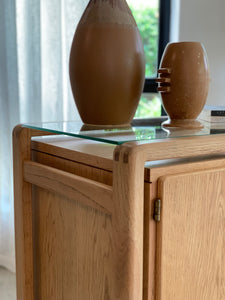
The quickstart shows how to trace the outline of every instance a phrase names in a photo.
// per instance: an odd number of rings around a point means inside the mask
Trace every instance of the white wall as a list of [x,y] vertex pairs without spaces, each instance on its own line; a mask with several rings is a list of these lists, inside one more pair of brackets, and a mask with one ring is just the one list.
[[180,41],[198,41],[203,43],[206,49],[208,56],[210,68],[211,80],[209,95],[207,100],[207,104],[212,105],[225,105],[225,28],[225,0],[173,0],[176,5],[174,6],[180,9],[180,14],[173,17],[175,21],[177,20],[179,29],[175,35],[171,36],[172,41],[177,39]]

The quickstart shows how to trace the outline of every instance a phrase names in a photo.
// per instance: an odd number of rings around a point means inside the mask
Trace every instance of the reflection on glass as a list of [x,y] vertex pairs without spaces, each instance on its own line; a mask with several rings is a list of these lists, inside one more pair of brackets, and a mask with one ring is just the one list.
[[133,141],[145,143],[151,143],[151,141],[157,139],[161,139],[194,136],[199,136],[225,133],[225,129],[218,129],[216,130],[211,128],[207,125],[203,123],[204,128],[197,130],[187,130],[175,128],[167,129],[161,128],[160,123],[165,119],[161,118],[155,119],[135,120],[134,126],[115,128],[101,128],[93,127],[89,128],[81,122],[76,121],[66,122],[45,123],[27,124],[22,125],[25,127],[36,129],[49,132],[56,134],[66,135],[70,136],[103,142],[119,145],[126,142]]

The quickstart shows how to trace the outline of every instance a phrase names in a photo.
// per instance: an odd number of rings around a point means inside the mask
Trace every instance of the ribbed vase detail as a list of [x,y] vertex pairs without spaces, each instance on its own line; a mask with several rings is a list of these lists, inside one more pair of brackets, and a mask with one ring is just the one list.
[[173,127],[195,128],[202,127],[201,123],[196,120],[196,119],[202,110],[206,102],[208,93],[210,80],[209,75],[209,71],[207,55],[204,46],[198,42],[179,42],[168,44],[163,54],[159,70],[158,69],[159,76],[157,80],[159,84],[158,90],[161,94],[162,102],[164,107],[170,118],[168,122],[164,123],[164,126]]

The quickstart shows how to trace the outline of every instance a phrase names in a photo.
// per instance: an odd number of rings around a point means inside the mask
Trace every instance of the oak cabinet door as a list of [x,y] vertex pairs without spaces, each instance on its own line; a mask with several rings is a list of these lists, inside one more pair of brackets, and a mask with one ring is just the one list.
[[225,299],[225,168],[183,174],[166,176],[160,178],[158,184],[158,192],[162,202],[161,213],[161,220],[157,226],[157,276],[156,299],[165,300],[220,300]]

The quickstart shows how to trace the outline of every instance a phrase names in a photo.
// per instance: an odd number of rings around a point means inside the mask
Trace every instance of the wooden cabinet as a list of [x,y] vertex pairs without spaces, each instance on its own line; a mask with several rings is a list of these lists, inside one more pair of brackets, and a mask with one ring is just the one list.
[[[118,146],[61,136],[37,137],[30,141],[31,136],[41,134],[26,128],[19,127],[14,130],[15,221],[16,229],[17,292],[18,300],[104,300],[108,299],[133,300],[171,300],[216,300],[225,299],[225,155],[224,138],[203,137],[158,141],[148,144],[128,143]],[[160,220],[156,221],[153,217],[157,210]],[[161,207],[156,207],[157,202]]]
[[225,246],[225,197],[225,167],[217,169],[212,169],[166,176],[159,179],[159,186],[160,196],[162,200],[162,222],[159,223],[157,235],[157,250],[158,254],[157,265],[158,277],[157,280],[158,299],[225,299],[225,283],[224,279],[225,271],[225,258],[224,254]]

